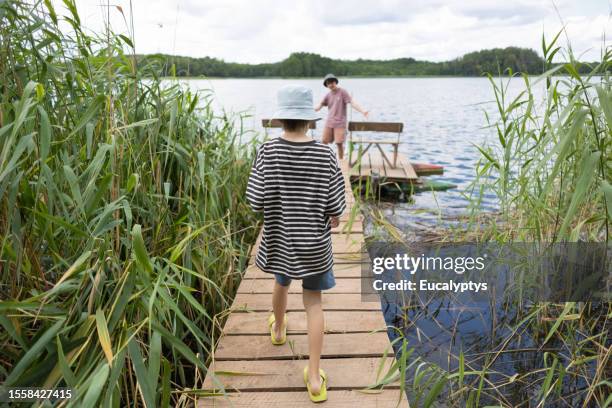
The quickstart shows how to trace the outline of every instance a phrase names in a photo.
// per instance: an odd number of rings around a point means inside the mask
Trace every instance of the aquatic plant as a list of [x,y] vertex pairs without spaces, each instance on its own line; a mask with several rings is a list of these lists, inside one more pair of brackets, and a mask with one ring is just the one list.
[[[437,232],[439,241],[516,242],[610,242],[610,222],[612,218],[611,154],[612,150],[612,85],[609,74],[612,54],[610,47],[602,50],[601,61],[587,68],[588,74],[580,75],[586,70],[574,57],[570,46],[564,47],[556,45],[562,31],[549,44],[542,38],[542,50],[546,64],[544,74],[536,78],[515,74],[510,70],[488,75],[497,109],[497,117],[486,117],[496,137],[495,143],[478,147],[482,156],[471,189],[471,208],[459,227]],[[404,309],[396,318],[403,322],[393,328],[398,364],[391,368],[373,388],[399,380],[413,405],[430,407],[443,400],[446,406],[473,407],[485,405],[506,407],[589,406],[606,407],[612,405],[611,337],[612,304],[608,302],[579,303],[526,302],[518,297],[507,297],[503,294],[493,299],[490,307],[458,313],[462,321],[480,321],[488,323],[481,334],[483,342],[473,336],[468,348],[462,336],[458,315],[443,317],[445,311],[440,302],[404,304]],[[423,346],[432,342],[419,327],[420,319],[439,329],[440,341],[431,347],[447,354],[445,366],[427,359]],[[487,215],[480,208],[480,197],[489,192],[495,193],[499,201],[500,213]],[[524,90],[515,96],[508,96],[508,83],[523,80]],[[546,88],[544,104],[538,106],[533,90],[538,86]],[[566,62],[553,65],[553,56],[564,54]],[[463,306],[444,299],[458,310]]]
[[[520,77],[525,85],[524,90],[511,99],[507,94],[508,82],[519,79],[509,71],[507,79],[487,75],[493,88],[499,119],[490,124],[497,136],[497,143],[479,147],[483,159],[477,171],[476,185],[494,192],[498,198],[505,228],[498,230],[493,238],[505,241],[512,240],[546,242],[569,241],[608,241],[612,214],[611,158],[612,146],[612,85],[608,71],[611,64],[612,48],[603,49],[601,61],[590,68],[590,73],[583,76],[578,74],[579,64],[574,57],[570,47],[565,49],[555,45],[561,31],[549,45],[542,41],[543,52],[548,65],[552,65],[552,58],[560,52],[567,56],[568,61],[549,70],[535,80],[525,75]],[[537,106],[532,89],[537,86],[545,87],[545,106]],[[474,203],[478,205],[477,192],[473,197]]]
[[[72,406],[186,406],[190,390],[202,383],[210,350],[214,345],[219,315],[230,306],[228,297],[235,291],[258,227],[243,195],[254,150],[254,143],[238,143],[243,131],[240,120],[215,116],[210,105],[210,93],[184,90],[175,82],[159,78],[164,67],[154,58],[139,66],[134,56],[134,45],[132,36],[112,32],[86,33],[73,0],[63,0],[67,15],[63,16],[47,1],[42,2],[0,1],[0,257],[0,383],[6,386],[73,387]],[[124,13],[120,7],[107,6],[105,13]]]

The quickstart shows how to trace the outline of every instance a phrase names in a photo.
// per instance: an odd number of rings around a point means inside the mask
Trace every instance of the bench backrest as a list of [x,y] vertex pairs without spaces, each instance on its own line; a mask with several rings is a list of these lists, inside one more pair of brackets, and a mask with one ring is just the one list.
[[[262,119],[262,127],[267,128],[282,128],[282,125],[280,121],[276,119]],[[312,120],[309,124],[309,129],[316,129],[316,122]]]
[[361,131],[384,132],[401,133],[403,130],[403,122],[360,122],[350,121],[348,124],[348,131]]

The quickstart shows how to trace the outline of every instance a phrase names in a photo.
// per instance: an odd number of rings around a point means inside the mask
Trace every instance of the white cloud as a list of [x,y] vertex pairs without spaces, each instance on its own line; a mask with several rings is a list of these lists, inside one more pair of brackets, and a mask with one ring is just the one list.
[[[516,0],[512,2],[484,0],[415,0],[410,2],[397,0],[371,0],[349,1],[306,0],[287,2],[276,0],[249,1],[245,0],[132,0],[137,53],[161,52],[180,55],[217,57],[228,61],[257,63],[279,61],[295,51],[315,52],[329,57],[346,59],[365,58],[385,59],[403,57],[438,61],[451,59],[475,50],[513,45],[534,48],[539,52],[543,29],[550,40],[562,25],[551,0]],[[575,54],[589,60],[597,59],[600,55],[603,34],[612,35],[609,0],[556,0],[555,4],[567,28]],[[98,31],[103,25],[104,2],[96,0],[77,0],[77,6],[87,27]],[[111,23],[116,31],[128,31],[117,8],[110,7]],[[130,0],[114,0],[111,4],[121,6],[129,19]],[[59,9],[64,9],[59,0],[53,0]]]

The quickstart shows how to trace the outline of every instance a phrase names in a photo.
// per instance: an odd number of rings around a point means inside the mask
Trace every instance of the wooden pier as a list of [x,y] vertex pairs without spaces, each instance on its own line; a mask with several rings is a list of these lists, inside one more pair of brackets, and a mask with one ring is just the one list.
[[[314,407],[308,396],[302,377],[303,366],[307,365],[308,349],[305,312],[303,306],[300,281],[293,282],[288,295],[288,341],[282,346],[271,345],[267,319],[272,310],[273,276],[258,269],[253,263],[259,239],[258,240],[214,352],[214,356],[204,382],[204,389],[209,390],[224,388],[228,395],[211,397],[200,397],[197,407]],[[399,383],[386,385],[384,390],[377,393],[366,393],[358,391],[376,382],[377,369],[387,351],[381,378],[394,361],[394,354],[387,333],[380,302],[362,302],[360,293],[361,247],[364,241],[362,218],[361,213],[354,219],[350,233],[344,230],[355,199],[349,181],[348,161],[342,162],[348,211],[341,218],[340,226],[333,230],[332,244],[334,253],[336,286],[322,294],[325,324],[321,366],[328,374],[328,400],[323,404],[328,407],[408,407],[406,398],[399,388]]]
[[361,162],[352,167],[349,174],[351,179],[360,179],[364,180],[368,178],[375,177],[382,181],[393,182],[405,182],[417,185],[420,181],[419,176],[410,162],[400,153],[397,154],[397,160],[395,168],[387,163],[378,151],[365,152],[361,158]]

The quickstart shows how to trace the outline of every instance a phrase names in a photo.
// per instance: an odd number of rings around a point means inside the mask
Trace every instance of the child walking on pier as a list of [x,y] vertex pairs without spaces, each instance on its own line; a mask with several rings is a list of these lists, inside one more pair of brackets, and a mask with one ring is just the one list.
[[326,401],[327,395],[327,377],[324,370],[319,366],[323,343],[324,321],[321,299],[321,291],[335,287],[331,238],[331,229],[339,225],[339,217],[346,209],[344,180],[338,160],[331,148],[307,136],[309,122],[316,119],[311,89],[300,86],[286,86],[278,92],[278,109],[273,118],[281,121],[284,131],[282,135],[260,146],[253,164],[246,191],[247,200],[254,211],[264,211],[263,234],[256,258],[256,264],[262,271],[274,274],[275,281],[272,299],[273,313],[269,316],[268,323],[272,344],[281,345],[286,342],[288,321],[286,312],[288,291],[291,281],[295,279],[302,281],[303,301],[307,319],[309,362],[302,372],[310,399],[314,402]]
[[327,74],[323,81],[323,85],[330,90],[315,108],[315,111],[319,111],[323,106],[328,106],[328,114],[323,133],[322,142],[326,144],[334,142],[337,147],[339,159],[343,160],[344,145],[347,123],[347,112],[346,105],[350,103],[352,107],[361,113],[367,118],[370,113],[363,109],[350,95],[347,91],[339,86],[338,78],[331,74]]

